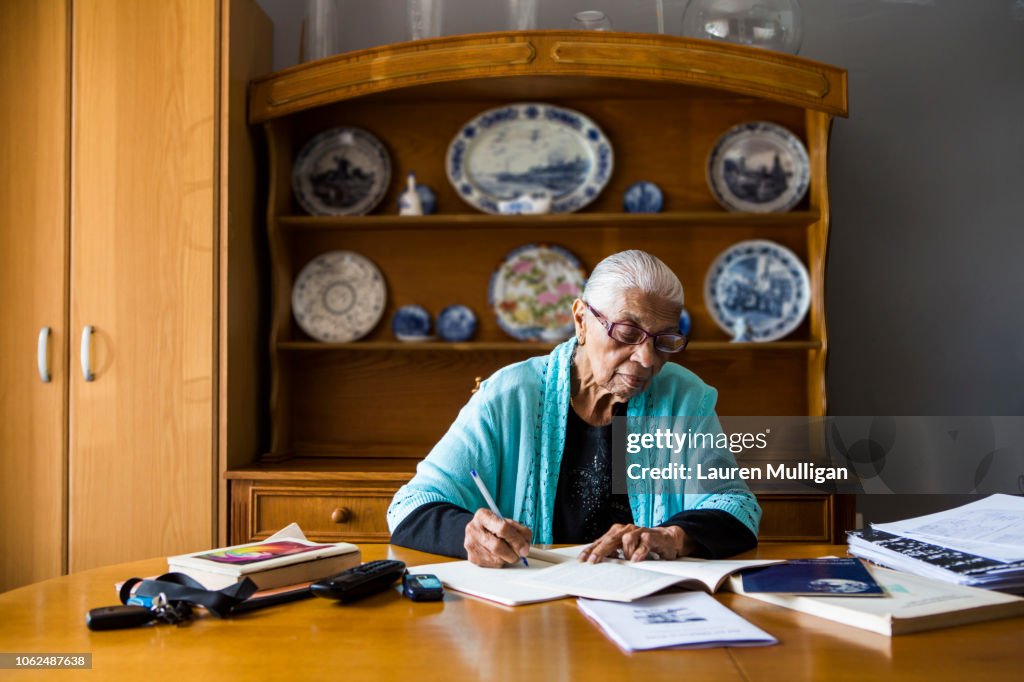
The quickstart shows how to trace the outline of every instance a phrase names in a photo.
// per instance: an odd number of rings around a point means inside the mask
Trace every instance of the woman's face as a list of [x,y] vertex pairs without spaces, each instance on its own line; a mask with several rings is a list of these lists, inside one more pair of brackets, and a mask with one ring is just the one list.
[[[630,345],[619,342],[610,337],[601,321],[590,311],[582,300],[577,299],[573,306],[577,335],[584,337],[584,343],[578,352],[584,354],[594,383],[624,401],[646,390],[651,379],[659,372],[669,355],[655,350],[651,337],[638,345]],[[596,308],[609,322],[627,323],[651,333],[678,333],[680,306],[662,298],[651,296],[635,289],[626,291],[619,301],[608,310]]]

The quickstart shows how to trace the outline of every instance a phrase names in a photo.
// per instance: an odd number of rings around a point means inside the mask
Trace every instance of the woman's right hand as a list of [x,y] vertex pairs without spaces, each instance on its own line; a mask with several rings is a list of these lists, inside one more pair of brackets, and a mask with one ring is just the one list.
[[479,508],[466,527],[464,546],[467,552],[468,560],[477,566],[497,568],[519,561],[528,554],[532,537],[530,529],[515,521],[502,518],[486,508]]

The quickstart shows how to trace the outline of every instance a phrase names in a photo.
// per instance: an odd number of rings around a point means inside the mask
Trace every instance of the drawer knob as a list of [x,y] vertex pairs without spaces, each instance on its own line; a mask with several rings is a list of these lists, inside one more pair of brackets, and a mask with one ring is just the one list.
[[352,511],[346,507],[340,507],[334,509],[331,514],[331,519],[333,523],[340,524],[346,523],[352,519]]

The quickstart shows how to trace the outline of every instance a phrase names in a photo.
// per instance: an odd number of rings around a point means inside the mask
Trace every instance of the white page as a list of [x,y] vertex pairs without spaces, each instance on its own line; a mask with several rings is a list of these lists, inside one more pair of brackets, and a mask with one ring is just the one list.
[[595,564],[573,561],[568,561],[537,572],[525,572],[514,577],[519,583],[578,596],[616,601],[630,601],[651,594],[679,582],[678,576],[650,571],[641,571],[627,564],[607,561]]
[[[680,579],[691,579],[699,581],[710,590],[719,586],[728,575],[749,568],[781,563],[786,563],[783,559],[745,560],[709,560],[683,557],[675,560],[647,560],[639,562],[630,562],[619,559],[605,559],[606,562],[623,564],[634,568],[662,573],[676,576]],[[586,545],[581,545],[544,552],[548,554],[560,555],[574,559]]]
[[632,563],[623,562],[630,566],[645,570],[673,575],[681,579],[685,578],[697,580],[706,586],[709,591],[714,591],[727,576],[735,572],[749,568],[781,563],[785,563],[785,560],[712,560],[685,558],[675,560],[647,561]]
[[434,574],[444,584],[451,589],[510,606],[553,600],[566,597],[568,593],[537,586],[522,584],[516,579],[523,575],[540,572],[555,565],[533,558],[528,569],[520,564],[515,564],[502,568],[484,568],[465,561],[448,562],[412,567],[408,569],[411,574]]
[[995,494],[981,500],[950,510],[902,521],[872,525],[874,529],[1005,562],[1024,560],[1024,498],[1001,494]]
[[627,604],[621,604],[583,599],[578,600],[579,607],[591,618],[620,646],[629,651],[670,647],[744,646],[776,644],[776,639],[739,616],[702,591],[653,596]]

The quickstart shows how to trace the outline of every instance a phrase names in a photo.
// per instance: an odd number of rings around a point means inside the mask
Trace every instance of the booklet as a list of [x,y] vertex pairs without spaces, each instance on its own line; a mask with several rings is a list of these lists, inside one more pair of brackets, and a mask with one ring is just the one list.
[[169,571],[183,573],[195,579],[208,589],[220,589],[236,583],[247,577],[255,582],[259,590],[263,590],[315,580],[335,574],[360,563],[361,555],[357,546],[349,543],[320,543],[308,541],[297,524],[292,523],[266,540],[222,548],[169,557],[168,561]]
[[859,560],[852,558],[817,558],[791,560],[784,564],[753,569],[742,573],[742,584],[744,593],[782,593],[796,595],[862,597],[885,597],[885,592]]
[[613,641],[626,651],[644,650],[662,648],[699,648],[723,646],[762,646],[776,644],[777,640],[771,635],[750,623],[702,591],[651,596],[628,604],[581,599],[577,602],[580,609],[600,626]]
[[580,563],[576,558],[584,545],[554,550],[530,548],[528,568],[516,563],[505,568],[483,568],[466,561],[443,563],[411,567],[410,574],[432,573],[451,589],[502,604],[513,606],[574,596],[621,601],[630,601],[675,585],[715,592],[730,574],[748,568],[779,563],[783,560],[731,560],[719,561],[692,559],[665,561],[651,560],[633,563],[617,559],[607,559],[597,564]]

